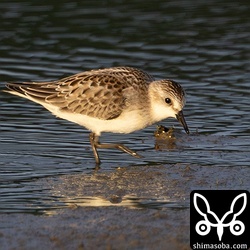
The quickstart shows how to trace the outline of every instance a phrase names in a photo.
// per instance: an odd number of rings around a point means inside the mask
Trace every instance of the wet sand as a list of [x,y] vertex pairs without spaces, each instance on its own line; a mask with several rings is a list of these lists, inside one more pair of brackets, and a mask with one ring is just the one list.
[[[176,164],[174,165],[144,166],[134,166],[116,169],[112,172],[105,172],[105,170],[95,171],[91,174],[78,174],[40,179],[39,183],[47,188],[51,194],[64,203],[66,207],[43,215],[21,214],[0,214],[0,249],[48,249],[173,249],[190,249],[189,244],[189,196],[191,191],[197,189],[249,189],[249,169],[245,167],[203,167],[192,165]],[[162,200],[162,206],[158,205]]]
[[133,210],[121,207],[107,207],[103,208],[78,208],[73,210],[69,209],[60,212],[56,215],[51,217],[38,217],[31,215],[6,215],[2,216],[0,239],[1,243],[1,249],[189,249],[188,244],[188,211],[184,210],[174,211],[176,210],[163,211],[151,210],[147,209],[141,210]]

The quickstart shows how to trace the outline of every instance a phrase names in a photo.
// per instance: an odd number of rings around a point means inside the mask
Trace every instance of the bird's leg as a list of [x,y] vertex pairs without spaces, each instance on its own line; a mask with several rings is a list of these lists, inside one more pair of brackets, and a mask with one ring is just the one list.
[[127,153],[136,158],[142,158],[142,156],[137,153],[129,148],[125,146],[122,144],[105,144],[107,143],[103,144],[99,143],[95,145],[97,146],[96,147],[104,149],[112,149],[110,148],[118,149],[126,153]]
[[96,148],[109,149],[113,148],[118,149],[124,152],[129,154],[134,157],[138,158],[142,158],[142,156],[122,144],[103,144],[99,142],[99,136],[96,136],[95,133],[90,133],[90,141],[94,154],[96,162],[96,164],[100,164],[100,161],[99,156]]
[[96,163],[96,165],[99,165],[101,163],[100,160],[96,147],[97,142],[98,144],[99,136],[96,136],[95,133],[90,133],[89,137],[91,145],[94,155]]

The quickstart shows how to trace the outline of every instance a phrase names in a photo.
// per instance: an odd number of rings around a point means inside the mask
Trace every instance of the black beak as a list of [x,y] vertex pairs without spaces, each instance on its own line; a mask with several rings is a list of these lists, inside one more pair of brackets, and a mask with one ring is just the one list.
[[189,134],[189,130],[187,125],[182,111],[179,111],[177,115],[176,113],[176,117],[178,121],[182,124],[184,129],[187,134]]

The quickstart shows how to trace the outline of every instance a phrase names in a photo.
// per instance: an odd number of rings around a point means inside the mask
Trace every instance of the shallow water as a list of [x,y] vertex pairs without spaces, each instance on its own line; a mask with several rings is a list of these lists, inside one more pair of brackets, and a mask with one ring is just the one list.
[[[250,167],[249,115],[250,73],[249,59],[250,55],[250,4],[245,1],[159,1],[104,1],[84,1],[84,3],[51,0],[41,2],[27,1],[8,1],[3,0],[0,4],[1,13],[0,18],[0,85],[2,90],[6,81],[53,80],[89,69],[125,65],[141,68],[157,78],[170,78],[179,81],[187,92],[187,103],[184,110],[186,119],[191,131],[191,136],[185,135],[177,121],[170,119],[159,123],[168,127],[175,126],[177,139],[173,142],[156,140],[153,135],[156,125],[128,135],[118,135],[106,134],[102,137],[102,141],[112,142],[119,141],[136,150],[145,157],[139,160],[123,153],[111,150],[100,151],[103,162],[101,171],[111,174],[119,167],[137,166],[140,173],[140,167],[160,165],[168,167],[176,164],[217,167]],[[41,184],[40,180],[50,177],[57,178],[61,175],[82,174],[89,176],[93,175],[94,161],[88,138],[88,131],[74,124],[56,118],[40,106],[23,99],[0,92],[0,212],[31,212],[42,211],[54,208],[53,201],[57,199],[48,186]],[[152,196],[153,203],[160,207],[164,206],[164,196],[156,197]],[[185,206],[176,199],[170,206]],[[152,208],[149,196],[144,204]],[[56,206],[66,206],[64,201]],[[136,197],[138,203],[143,197]]]

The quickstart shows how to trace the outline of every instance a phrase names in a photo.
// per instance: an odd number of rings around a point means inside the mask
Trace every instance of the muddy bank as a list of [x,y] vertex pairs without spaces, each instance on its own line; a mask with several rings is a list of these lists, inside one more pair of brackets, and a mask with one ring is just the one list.
[[188,249],[189,229],[189,215],[188,210],[176,210],[162,211],[146,209],[131,209],[120,207],[90,208],[68,209],[61,211],[55,216],[48,217],[28,215],[1,215],[1,228],[0,233],[1,249],[92,249]]
[[0,214],[0,249],[122,249],[189,249],[189,199],[190,191],[197,189],[249,189],[249,171],[247,167],[201,167],[192,165],[174,164],[176,165],[144,166],[134,166],[123,168],[118,168],[111,172],[104,172],[106,170],[94,171],[90,174],[78,174],[47,178],[37,180],[38,183],[48,190],[46,203],[55,203],[55,208],[59,203],[62,208],[45,211],[43,215],[21,214]]

